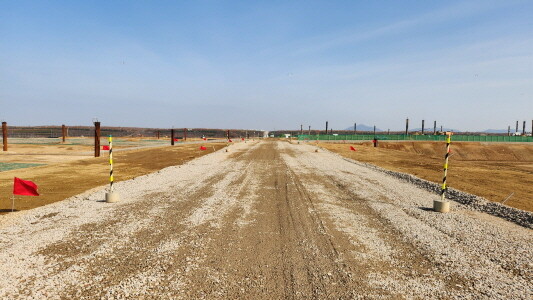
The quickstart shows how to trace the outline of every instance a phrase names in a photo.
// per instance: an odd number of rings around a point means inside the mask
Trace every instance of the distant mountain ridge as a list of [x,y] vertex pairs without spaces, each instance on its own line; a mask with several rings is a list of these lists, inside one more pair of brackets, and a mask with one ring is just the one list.
[[[364,124],[357,124],[357,131],[373,131],[374,129],[374,127],[373,126],[369,126]],[[353,126],[343,129],[349,131],[353,131],[354,127]],[[381,129],[376,127],[376,131],[384,131]]]
[[[509,131],[506,129],[488,129],[484,131],[481,132],[486,133],[506,133]],[[513,129],[512,131],[511,129],[511,133],[514,133]]]
[[[443,127],[442,131],[447,132],[447,131],[458,132],[463,132],[460,130],[451,128],[447,128]],[[433,132],[433,127],[429,128],[428,127],[424,128],[425,133]],[[420,131],[423,129],[421,128],[412,128],[414,129],[409,129],[409,132],[414,131],[412,132]],[[440,131],[440,127],[437,127],[437,131]]]

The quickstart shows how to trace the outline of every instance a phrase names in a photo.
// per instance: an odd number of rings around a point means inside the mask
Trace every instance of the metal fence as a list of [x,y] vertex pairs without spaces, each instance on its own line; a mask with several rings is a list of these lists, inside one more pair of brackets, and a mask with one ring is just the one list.
[[[171,134],[171,129],[151,128],[114,127],[113,127],[101,127],[101,136],[106,136],[111,135],[114,137],[152,137],[169,138]],[[8,127],[8,138],[58,138],[62,137],[62,126],[23,127],[17,126]],[[226,138],[228,130],[222,129],[195,128],[174,128],[175,138],[182,139],[185,137],[190,138]],[[66,126],[66,137],[94,137],[94,127],[88,126]],[[229,132],[231,138],[248,137],[252,138],[262,136],[264,132],[257,130],[252,130],[230,129]]]

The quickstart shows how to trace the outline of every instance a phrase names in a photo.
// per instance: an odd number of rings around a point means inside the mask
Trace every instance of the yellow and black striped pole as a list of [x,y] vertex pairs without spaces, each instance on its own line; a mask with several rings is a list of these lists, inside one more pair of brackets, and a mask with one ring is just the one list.
[[446,143],[446,147],[445,162],[443,167],[444,173],[443,181],[442,183],[441,200],[444,201],[445,201],[446,182],[447,178],[448,162],[450,154],[451,134],[451,132],[447,132]]
[[113,184],[114,180],[113,173],[113,163],[112,144],[112,137],[113,136],[109,135],[109,156],[110,174],[110,193],[114,192],[113,191]]
[[110,175],[109,177],[110,181],[110,188],[108,193],[106,193],[106,202],[111,202],[109,203],[115,202],[119,202],[120,198],[119,194],[113,191],[114,176],[113,175],[113,159],[112,148],[113,150],[112,143],[112,137],[113,136],[109,135],[109,155]]
[[444,171],[444,175],[442,185],[441,195],[441,199],[439,200],[434,200],[433,203],[433,207],[434,211],[439,212],[445,213],[450,211],[450,202],[446,201],[445,198],[445,194],[447,186],[446,183],[448,166],[448,162],[450,155],[450,150],[451,138],[452,132],[447,132],[446,135],[446,147],[445,162],[443,167]]

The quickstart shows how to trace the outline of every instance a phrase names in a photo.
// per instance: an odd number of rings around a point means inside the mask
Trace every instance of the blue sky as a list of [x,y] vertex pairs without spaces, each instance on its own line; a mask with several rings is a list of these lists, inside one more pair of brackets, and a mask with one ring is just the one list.
[[533,115],[533,1],[485,1],[111,1],[0,1],[0,118],[12,125],[90,125],[93,117],[98,117],[104,126],[249,128],[254,129],[296,129],[301,124],[323,129],[326,119],[334,129],[344,128],[354,123],[375,125],[383,129],[403,129],[406,116],[417,128],[423,118],[431,127],[435,119],[439,125],[466,130],[514,127],[516,120],[527,120],[529,129]]

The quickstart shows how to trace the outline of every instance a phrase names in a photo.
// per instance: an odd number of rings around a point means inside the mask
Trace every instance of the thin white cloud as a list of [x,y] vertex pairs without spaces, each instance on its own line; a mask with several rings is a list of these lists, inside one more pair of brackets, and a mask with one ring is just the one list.
[[285,53],[285,55],[299,56],[314,53],[321,52],[348,45],[352,45],[373,39],[406,32],[413,28],[441,23],[482,14],[488,11],[515,4],[517,1],[498,2],[492,1],[472,1],[458,3],[416,16],[386,24],[376,28],[352,28],[338,32],[332,32],[299,40],[283,46],[264,50],[261,54],[268,53]]

